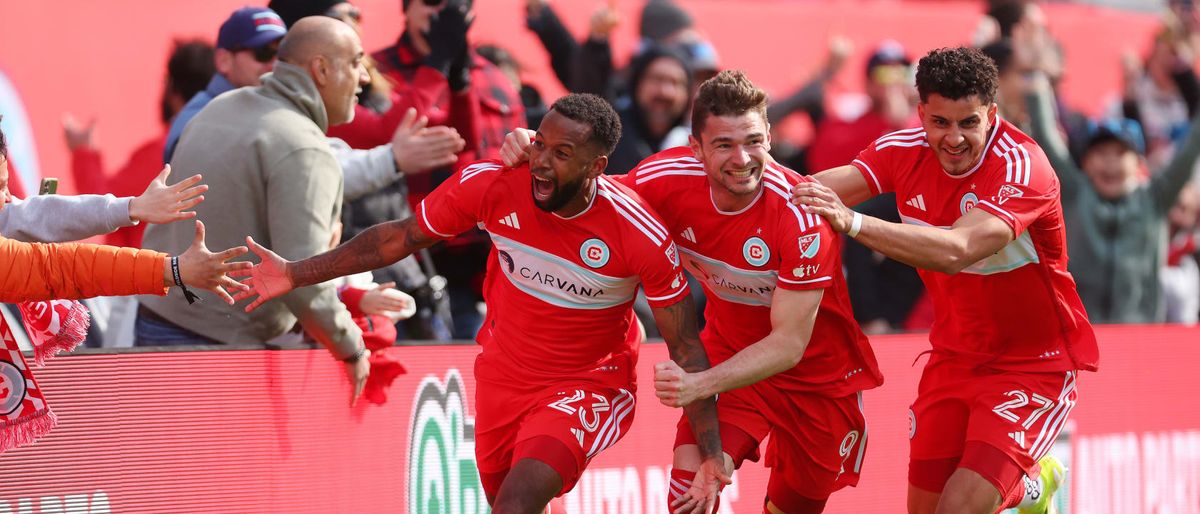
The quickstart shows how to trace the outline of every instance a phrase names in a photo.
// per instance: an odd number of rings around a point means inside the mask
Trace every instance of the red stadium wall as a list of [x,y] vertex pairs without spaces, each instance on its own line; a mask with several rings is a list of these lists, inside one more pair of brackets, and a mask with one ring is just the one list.
[[[74,192],[59,120],[67,112],[84,121],[98,119],[98,142],[111,168],[121,165],[134,148],[163,131],[158,121],[158,106],[171,39],[181,37],[214,39],[218,26],[233,9],[246,4],[264,4],[266,0],[180,0],[32,1],[0,0],[0,110],[15,153],[12,159],[25,182],[35,184],[40,175],[64,179],[60,193]],[[833,85],[834,91],[859,91],[862,66],[872,48],[883,38],[897,38],[916,56],[932,48],[967,43],[980,15],[980,1],[825,0],[821,1],[752,0],[678,0],[694,14],[697,26],[713,40],[725,66],[741,68],[771,93],[781,97],[800,84],[823,62],[828,37],[842,34],[854,41],[856,53]],[[1051,30],[1062,40],[1069,60],[1064,89],[1068,101],[1093,114],[1099,113],[1119,89],[1121,52],[1146,48],[1156,21],[1155,16],[1077,5],[1046,5]],[[548,67],[548,58],[534,36],[524,28],[523,0],[480,0],[475,2],[479,16],[471,35],[476,42],[507,46],[527,69],[526,80],[538,85],[550,100],[562,92]],[[402,27],[399,0],[355,0],[365,14],[365,47],[372,51],[394,42]],[[622,60],[634,46],[641,0],[618,1],[624,22],[615,35],[616,56]],[[584,34],[590,13],[605,0],[553,1],[574,33]]]
[[[0,514],[187,512],[374,513],[460,513],[485,511],[473,461],[474,389],[471,373],[476,346],[402,348],[408,373],[395,381],[385,404],[347,407],[348,388],[339,366],[319,350],[241,350],[73,355],[57,358],[39,373],[39,381],[62,424],[37,444],[0,454]],[[1080,376],[1080,402],[1056,451],[1073,468],[1067,513],[1135,513],[1200,512],[1200,413],[1196,399],[1195,363],[1200,361],[1200,330],[1169,327],[1117,327],[1101,329],[1102,372]],[[617,445],[597,458],[565,504],[571,514],[664,513],[666,475],[677,412],[659,405],[648,385],[653,364],[666,356],[664,345],[645,346],[639,372],[643,383],[633,431]],[[917,335],[873,338],[887,384],[865,396],[870,437],[861,486],[835,495],[827,513],[890,513],[903,511],[907,455],[908,409],[920,370],[912,361],[928,344]],[[766,473],[750,463],[723,496],[724,513],[759,512]]]

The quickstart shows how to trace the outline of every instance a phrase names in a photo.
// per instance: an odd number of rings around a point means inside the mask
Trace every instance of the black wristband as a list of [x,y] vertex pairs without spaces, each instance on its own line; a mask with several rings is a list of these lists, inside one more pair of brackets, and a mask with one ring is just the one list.
[[176,286],[180,287],[185,297],[189,304],[194,304],[199,298],[199,297],[186,288],[182,280],[178,262],[179,256],[174,256],[170,258],[171,273]]

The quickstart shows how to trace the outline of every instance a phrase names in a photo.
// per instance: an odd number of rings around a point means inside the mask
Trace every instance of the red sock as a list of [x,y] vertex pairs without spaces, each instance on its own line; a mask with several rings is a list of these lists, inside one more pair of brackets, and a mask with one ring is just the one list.
[[689,471],[673,468],[670,475],[670,480],[668,485],[667,512],[673,512],[674,508],[670,505],[685,494],[691,487],[696,474],[694,471]]

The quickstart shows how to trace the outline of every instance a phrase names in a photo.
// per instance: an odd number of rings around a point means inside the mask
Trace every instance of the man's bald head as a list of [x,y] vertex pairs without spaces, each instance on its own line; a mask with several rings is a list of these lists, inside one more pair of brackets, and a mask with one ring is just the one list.
[[350,26],[339,20],[323,16],[310,16],[299,20],[290,28],[280,44],[278,52],[279,60],[295,65],[304,66],[319,55],[330,59],[343,58],[347,55],[353,58],[353,49],[358,41],[358,36]]
[[294,24],[280,44],[278,55],[280,61],[303,68],[312,79],[320,95],[326,110],[329,125],[335,125],[352,121],[357,94],[369,78],[363,63],[364,53],[358,35],[351,26],[337,19],[321,16],[313,16],[300,19]]

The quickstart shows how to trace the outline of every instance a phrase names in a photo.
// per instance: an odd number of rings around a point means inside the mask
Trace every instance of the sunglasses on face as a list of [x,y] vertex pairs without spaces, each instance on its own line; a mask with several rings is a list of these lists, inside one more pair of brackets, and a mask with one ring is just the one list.
[[254,48],[239,48],[234,50],[235,53],[243,51],[252,52],[254,58],[257,62],[265,64],[273,61],[276,57],[278,46],[277,42]]

